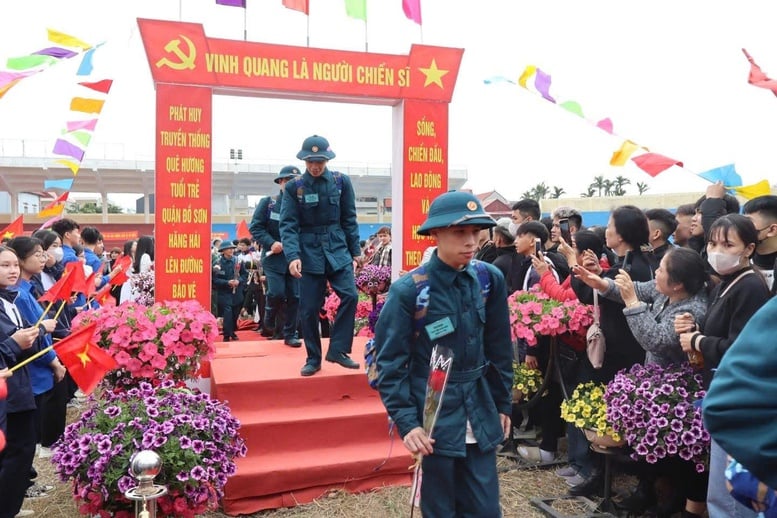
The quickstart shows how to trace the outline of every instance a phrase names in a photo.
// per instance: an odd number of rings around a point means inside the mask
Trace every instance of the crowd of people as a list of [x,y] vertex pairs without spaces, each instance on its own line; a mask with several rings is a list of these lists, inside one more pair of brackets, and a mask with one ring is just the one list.
[[[486,424],[472,422],[478,412],[468,407],[468,397],[480,397],[477,389],[452,396],[451,407],[444,407],[439,418],[455,430],[435,431],[437,443],[426,434],[421,423],[423,395],[414,379],[413,363],[429,358],[432,343],[442,343],[465,357],[463,362],[454,361],[454,374],[488,363],[500,370],[506,364],[491,348],[499,340],[489,333],[504,326],[504,307],[477,304],[478,292],[455,284],[446,297],[435,297],[438,284],[448,291],[451,284],[446,275],[476,279],[468,258],[475,257],[490,264],[502,275],[492,276],[491,298],[534,288],[559,301],[577,300],[591,306],[598,295],[599,324],[608,344],[601,368],[594,368],[586,354],[586,341],[571,335],[560,335],[560,350],[567,353],[563,380],[554,375],[540,401],[527,415],[520,411],[508,412],[503,403],[507,394],[490,379],[491,396],[485,405],[513,418],[502,447],[515,446],[517,435],[529,429],[540,438],[536,447],[523,443],[514,450],[529,463],[553,464],[564,460],[558,452],[558,439],[567,436],[567,463],[555,473],[566,481],[571,496],[603,495],[605,482],[602,456],[593,451],[581,429],[560,420],[562,393],[570,394],[581,382],[610,382],[618,372],[638,364],[678,365],[689,361],[702,372],[704,387],[714,398],[697,402],[716,411],[707,470],[699,474],[696,466],[677,457],[659,463],[635,462],[626,469],[640,481],[630,494],[616,502],[626,512],[668,516],[679,511],[688,518],[707,514],[711,517],[754,516],[758,513],[733,497],[727,488],[726,471],[732,461],[728,454],[746,458],[750,465],[738,466],[774,480],[766,466],[774,470],[774,434],[761,427],[759,439],[733,433],[748,428],[743,422],[729,423],[724,412],[743,404],[714,389],[725,364],[745,376],[741,362],[754,366],[772,351],[755,352],[759,345],[744,330],[761,308],[774,314],[775,274],[777,270],[777,196],[769,195],[750,200],[743,206],[717,182],[695,203],[682,206],[673,213],[664,209],[643,210],[629,204],[613,209],[606,227],[585,227],[580,210],[560,206],[548,219],[541,218],[539,203],[529,199],[514,203],[511,220],[490,223],[479,220],[480,204],[474,197],[458,201],[457,212],[451,208],[435,218],[435,204],[454,203],[452,192],[434,201],[427,222],[420,228],[436,236],[437,248],[424,256],[429,270],[436,271],[427,297],[428,315],[453,321],[442,337],[413,333],[414,327],[401,324],[401,315],[412,315],[416,300],[410,279],[393,284],[376,330],[379,366],[383,368],[381,394],[391,417],[396,419],[409,451],[424,454],[424,468],[443,478],[436,461],[426,460],[429,454],[451,457],[455,470],[473,471],[472,477],[445,481],[448,501],[441,505],[442,482],[434,481],[427,498],[438,503],[425,509],[433,516],[468,514],[498,517],[490,504],[458,496],[470,490],[493,496],[493,487],[482,487],[494,477],[490,468],[470,458],[469,442],[478,443],[481,452],[494,444],[470,433]],[[515,360],[544,371],[548,364],[550,341],[540,336],[536,346],[514,343]],[[751,381],[748,394],[759,402],[743,406],[762,411],[768,396],[759,394],[757,387],[772,387],[775,362],[769,358],[770,371],[754,367],[765,379]],[[444,298],[471,298],[454,309]],[[674,488],[669,496],[658,497],[657,485]],[[741,349],[755,356],[727,361]],[[737,386],[738,380],[727,373],[728,386]],[[447,434],[456,432],[456,442],[449,446]],[[763,339],[765,321],[756,335]],[[466,441],[468,448],[463,458],[461,448]],[[718,429],[725,443],[718,442]]]
[[[556,471],[576,497],[602,494],[604,482],[602,457],[593,452],[582,431],[560,420],[560,403],[580,382],[608,382],[620,371],[638,364],[678,365],[690,361],[700,369],[712,399],[708,406],[721,438],[713,432],[708,469],[701,474],[681,460],[631,466],[639,485],[618,504],[628,511],[719,517],[756,515],[730,495],[724,476],[732,454],[758,476],[773,481],[753,453],[728,431],[736,427],[725,420],[732,401],[714,390],[719,376],[743,391],[733,374],[742,362],[733,361],[749,323],[764,305],[773,312],[777,263],[777,196],[760,196],[742,206],[716,183],[695,203],[678,207],[675,212],[624,205],[613,209],[606,227],[585,227],[581,211],[562,206],[543,219],[538,202],[528,199],[514,203],[511,217],[495,222],[471,193],[451,191],[434,200],[418,233],[435,239],[418,268],[394,280],[374,330],[379,393],[408,450],[422,458],[421,507],[425,516],[500,516],[496,450],[510,446],[529,463],[546,464],[562,461],[558,440],[567,437],[566,465]],[[359,242],[353,186],[348,176],[327,167],[335,155],[326,139],[316,135],[305,139],[297,156],[306,167],[284,166],[274,180],[279,189],[260,200],[249,226],[251,238],[212,242],[212,312],[220,319],[223,341],[237,340],[241,318],[252,322],[260,334],[306,350],[300,376],[315,376],[324,360],[355,370],[361,366],[351,357],[357,299],[355,272],[366,265],[391,266],[391,227],[383,226],[368,240]],[[96,304],[82,292],[48,308],[37,301],[61,278],[69,263],[77,262],[98,289],[110,284],[117,304],[141,298],[135,279],[154,271],[154,239],[147,235],[105,252],[100,230],[65,217],[31,236],[17,236],[0,245],[0,378],[8,378],[8,399],[0,401],[0,427],[7,441],[0,457],[0,518],[31,515],[21,508],[24,498],[44,495],[52,486],[34,482],[33,458],[49,456],[51,446],[63,433],[67,405],[77,400],[77,388],[53,351],[10,374],[10,368],[69,334],[72,317]],[[546,371],[551,353],[548,339],[533,345],[510,341],[508,296],[536,288],[555,300],[596,304],[607,345],[601,369],[591,365],[580,337],[561,336],[560,345],[569,363],[562,378],[552,378],[540,403],[527,414],[511,401],[513,361]],[[448,386],[433,438],[425,427],[423,406],[432,350],[441,345],[455,353]],[[322,312],[326,295],[335,292],[340,305],[331,324]],[[113,285],[123,256],[131,257],[128,281]],[[673,500],[658,499],[655,487],[660,480],[675,488]],[[519,433],[538,436],[537,444],[517,443]],[[756,441],[760,448],[774,454],[775,444]],[[323,351],[321,337],[329,337],[328,351]]]

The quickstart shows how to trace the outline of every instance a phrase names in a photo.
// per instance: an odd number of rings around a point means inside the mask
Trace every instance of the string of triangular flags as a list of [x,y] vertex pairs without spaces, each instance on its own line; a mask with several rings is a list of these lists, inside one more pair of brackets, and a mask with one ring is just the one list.
[[[367,21],[367,0],[344,0],[346,14],[350,17]],[[421,0],[402,0],[402,6],[405,16],[410,20],[419,25],[422,25],[421,4]],[[310,0],[282,0],[283,6],[289,9],[301,12],[308,16],[310,15]],[[215,0],[216,4],[246,9],[246,0]]]
[[[573,100],[567,100],[559,103],[549,92],[552,82],[551,75],[534,65],[527,65],[516,82],[503,76],[494,76],[484,80],[485,85],[504,82],[517,85],[529,92],[528,82],[534,77],[534,87],[536,94],[548,101],[585,120],[605,132],[616,137],[611,119],[592,120],[585,116],[581,104]],[[685,169],[683,162],[651,151],[630,139],[624,139],[621,145],[612,155],[609,162],[611,166],[623,166],[630,160],[638,167],[652,177],[654,177],[672,167],[677,166]],[[713,183],[720,181],[732,192],[748,199],[772,193],[769,181],[765,179],[750,185],[743,185],[741,176],[736,172],[734,164],[728,164],[700,173],[693,173],[702,178]],[[743,49],[745,55],[752,65],[748,82],[756,86],[770,90],[777,96],[777,81],[768,78],[754,62],[748,53]],[[641,150],[639,154],[631,156]]]
[[[95,131],[98,119],[113,82],[111,79],[102,79],[95,81],[85,81],[94,71],[93,61],[95,52],[102,44],[93,46],[69,35],[62,35],[67,38],[59,43],[65,45],[78,41],[80,48],[86,49],[76,73],[76,93],[69,103],[70,114],[53,146],[52,153],[61,157],[55,160],[56,164],[66,166],[73,174],[72,178],[49,180],[44,181],[44,190],[64,191],[56,199],[42,208],[37,217],[50,218],[44,223],[42,228],[46,228],[62,217],[67,200],[89,144]],[[53,31],[49,30],[49,39]]]

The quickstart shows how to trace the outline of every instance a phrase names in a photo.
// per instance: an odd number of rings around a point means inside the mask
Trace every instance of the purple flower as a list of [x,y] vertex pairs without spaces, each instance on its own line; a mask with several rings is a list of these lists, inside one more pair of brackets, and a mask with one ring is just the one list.
[[108,407],[102,412],[106,415],[112,418],[114,418],[118,417],[121,413],[121,409],[120,407],[115,405],[112,405]]
[[648,449],[646,445],[642,443],[641,443],[637,445],[635,449],[636,453],[642,456],[644,456],[648,454]]
[[686,409],[683,405],[679,405],[674,409],[674,413],[677,418],[682,419],[686,416]]
[[646,462],[651,463],[649,464],[654,464],[658,461],[658,457],[654,454],[652,453],[648,453],[645,457]]
[[179,444],[182,449],[186,449],[191,448],[192,442],[192,440],[187,436],[181,436],[179,439]]
[[195,466],[190,470],[190,474],[191,478],[195,480],[200,481],[204,480],[207,475],[206,471],[203,467],[199,466]]
[[197,439],[193,441],[192,442],[192,450],[197,454],[201,454],[205,449],[204,441]]

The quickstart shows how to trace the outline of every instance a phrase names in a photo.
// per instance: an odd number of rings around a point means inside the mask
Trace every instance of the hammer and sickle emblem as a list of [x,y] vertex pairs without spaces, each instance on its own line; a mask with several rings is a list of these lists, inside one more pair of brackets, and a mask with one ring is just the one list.
[[195,69],[196,49],[192,41],[188,38],[179,34],[180,38],[184,40],[187,46],[188,54],[181,49],[181,39],[174,39],[170,41],[165,45],[164,50],[175,55],[180,61],[172,61],[166,57],[161,58],[155,65],[158,68],[164,66],[170,67],[175,70]]

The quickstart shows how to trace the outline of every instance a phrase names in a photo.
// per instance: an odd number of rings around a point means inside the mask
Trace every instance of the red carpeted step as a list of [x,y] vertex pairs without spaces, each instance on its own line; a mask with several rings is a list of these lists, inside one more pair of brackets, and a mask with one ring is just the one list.
[[338,487],[347,481],[375,479],[378,486],[383,475],[404,474],[408,479],[402,483],[410,483],[409,467],[414,462],[399,438],[395,438],[393,448],[388,440],[368,442],[360,440],[355,432],[342,438],[342,444],[336,447],[315,448],[315,434],[311,434],[307,449],[301,445],[297,450],[283,451],[239,459],[237,472],[229,481],[226,487],[228,498],[232,500],[253,496],[269,495],[303,489],[309,487],[329,486]]
[[[368,387],[363,369],[350,370],[329,362],[323,362],[321,371],[310,377],[300,377],[299,370],[305,361],[305,350],[286,347],[282,341],[239,341],[218,344],[216,357],[212,362],[212,392],[215,397],[228,402],[233,413],[242,422],[241,433],[247,444],[248,456],[237,461],[238,471],[227,484],[224,508],[227,514],[246,514],[268,509],[307,503],[333,489],[359,492],[390,485],[409,485],[411,458],[399,438],[389,439],[387,415],[377,392]],[[359,360],[363,357],[365,338],[355,338],[352,358]],[[324,339],[324,352],[329,346]]]

